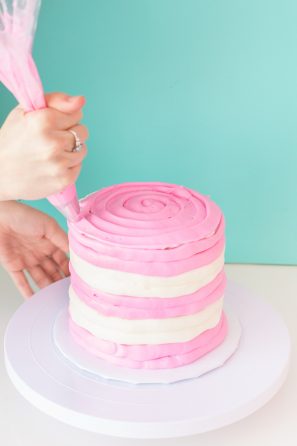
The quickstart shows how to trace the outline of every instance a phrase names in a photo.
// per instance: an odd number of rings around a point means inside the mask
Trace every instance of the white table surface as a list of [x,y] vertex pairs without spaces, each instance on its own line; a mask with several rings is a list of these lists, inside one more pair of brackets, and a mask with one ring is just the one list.
[[[265,406],[245,419],[227,427],[211,432],[194,436],[177,439],[145,440],[118,439],[85,432],[66,425],[40,412],[28,403],[19,395],[10,382],[5,370],[3,359],[3,347],[0,362],[0,444],[7,446],[92,446],[96,445],[139,446],[156,445],[169,446],[218,446],[232,446],[269,445],[296,446],[297,442],[297,365],[296,352],[297,330],[297,266],[235,265],[226,265],[227,277],[247,287],[269,302],[279,311],[287,325],[292,339],[292,356],[290,369],[287,380],[277,395]],[[22,299],[5,272],[0,267],[0,289],[1,293],[0,314],[0,331],[3,340],[6,324],[14,312],[22,302]]]

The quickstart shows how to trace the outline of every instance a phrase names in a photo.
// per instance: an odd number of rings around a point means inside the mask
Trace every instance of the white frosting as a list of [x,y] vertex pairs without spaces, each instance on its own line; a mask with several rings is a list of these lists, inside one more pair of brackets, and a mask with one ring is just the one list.
[[131,320],[114,317],[104,316],[94,309],[85,304],[70,286],[69,293],[70,301],[69,308],[70,314],[74,322],[81,327],[87,330],[95,336],[99,338],[123,344],[155,344],[185,342],[190,340],[197,336],[206,330],[214,327],[218,324],[221,316],[223,305],[223,295],[221,298],[197,313],[190,315],[171,318]]
[[75,254],[73,250],[70,250],[70,257],[72,266],[80,278],[89,285],[94,288],[110,294],[123,295],[139,297],[155,297],[168,298],[177,297],[192,293],[211,282],[221,271],[224,266],[224,251],[215,261],[211,263],[193,270],[178,275],[166,277],[156,276],[149,276],[133,273],[98,267],[86,261]]

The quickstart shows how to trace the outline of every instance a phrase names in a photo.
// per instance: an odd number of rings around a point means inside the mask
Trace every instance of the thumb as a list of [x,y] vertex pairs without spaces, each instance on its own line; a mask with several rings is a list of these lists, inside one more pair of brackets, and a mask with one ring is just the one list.
[[85,103],[85,99],[84,96],[71,96],[64,93],[54,92],[56,93],[50,93],[45,95],[46,102],[48,107],[53,108],[61,112],[70,114],[75,112],[82,108]]

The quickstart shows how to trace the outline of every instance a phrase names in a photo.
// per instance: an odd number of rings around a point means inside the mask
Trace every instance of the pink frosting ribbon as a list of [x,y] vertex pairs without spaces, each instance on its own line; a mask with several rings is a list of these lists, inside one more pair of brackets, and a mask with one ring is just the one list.
[[189,315],[201,311],[209,305],[210,305],[223,296],[226,284],[226,276],[223,270],[210,283],[191,294],[173,298],[166,298],[154,297],[146,298],[123,295],[116,295],[100,291],[93,288],[80,279],[70,264],[71,280],[71,285],[77,295],[85,303],[89,306],[105,316],[125,318],[126,319],[153,319],[183,316]]
[[[80,202],[82,219],[77,222],[68,222],[70,248],[73,255],[92,265],[117,271],[151,276],[166,277],[179,275],[211,264],[224,255],[225,244],[224,227],[224,218],[220,209],[210,198],[183,186],[157,182],[136,182],[115,185],[104,188],[88,196]],[[155,369],[177,367],[195,361],[221,344],[225,338],[228,330],[226,316],[222,313],[219,323],[188,342],[166,344],[130,345],[121,344],[98,338],[84,328],[77,325],[70,317],[69,326],[75,341],[92,354],[122,367]],[[86,304],[102,315],[130,319],[167,318],[189,315],[199,312],[223,296],[226,284],[226,277],[223,269],[207,284],[191,294],[171,298],[131,296],[110,294],[93,288],[80,277],[79,264],[76,265],[77,270],[70,264],[72,288],[79,298]]]
[[223,253],[225,244],[224,231],[224,219],[220,208],[209,198],[182,186],[156,182],[141,182],[137,183],[125,183],[104,188],[80,201],[82,218],[78,223],[68,222],[70,247],[79,256],[88,262],[100,267],[141,274],[163,276],[176,275],[209,264]]
[[222,316],[217,326],[204,332],[190,341],[182,343],[177,343],[153,345],[134,345],[117,344],[112,342],[97,338],[86,330],[76,325],[69,317],[69,326],[70,332],[74,339],[83,349],[96,356],[119,366],[133,368],[156,369],[173,368],[191,363],[197,360],[220,345],[224,340],[228,331],[228,325],[226,317],[222,312]]

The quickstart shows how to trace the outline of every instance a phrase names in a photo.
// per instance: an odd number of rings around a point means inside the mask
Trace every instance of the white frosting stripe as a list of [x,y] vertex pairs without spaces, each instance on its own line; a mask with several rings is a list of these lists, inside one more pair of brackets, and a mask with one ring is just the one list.
[[220,273],[224,266],[224,252],[213,262],[202,267],[174,276],[165,277],[163,276],[149,276],[103,268],[94,265],[77,256],[72,249],[70,252],[70,257],[72,266],[81,279],[90,286],[98,290],[111,294],[132,296],[139,297],[156,297],[167,298],[178,297],[192,293],[211,282]]
[[167,343],[186,342],[192,339],[208,329],[215,327],[219,322],[221,316],[223,304],[223,296],[203,310],[191,315],[162,319],[154,319],[132,320],[105,316],[87,305],[79,298],[70,286],[69,292],[70,300],[69,308],[70,314],[74,322],[81,327],[87,330],[95,336],[99,338],[123,344],[160,344]]

